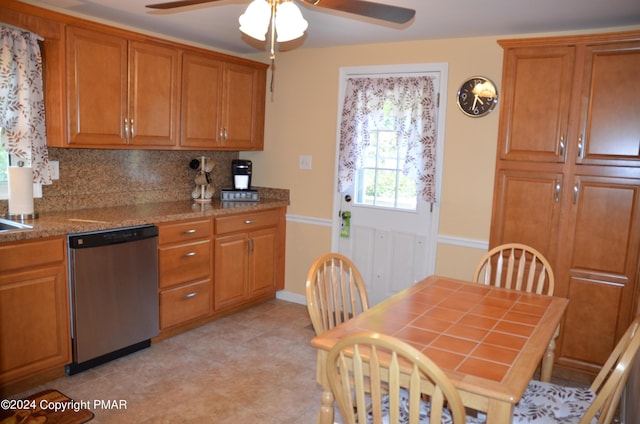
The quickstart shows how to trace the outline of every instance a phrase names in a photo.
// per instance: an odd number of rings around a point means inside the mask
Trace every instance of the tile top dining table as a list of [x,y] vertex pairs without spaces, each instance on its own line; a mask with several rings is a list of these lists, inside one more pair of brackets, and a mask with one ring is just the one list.
[[346,322],[312,339],[311,343],[317,350],[317,379],[324,389],[318,421],[322,424],[334,424],[333,396],[325,372],[327,352],[341,339],[350,334],[365,331],[372,331],[390,335],[409,343],[423,352],[442,368],[459,391],[465,406],[487,413],[487,423],[505,424],[511,422],[514,408],[533,376],[540,361],[551,361],[552,366],[555,331],[568,304],[567,299],[494,287],[437,276],[430,276]]

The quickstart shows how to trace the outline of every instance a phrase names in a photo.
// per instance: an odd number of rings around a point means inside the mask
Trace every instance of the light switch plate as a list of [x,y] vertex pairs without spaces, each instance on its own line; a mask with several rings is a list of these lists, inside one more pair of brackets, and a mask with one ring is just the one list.
[[60,176],[59,171],[59,161],[49,161],[49,165],[50,169],[51,177],[54,180],[59,180]]
[[308,155],[300,155],[299,158],[299,169],[304,170],[311,170],[312,168],[312,156]]

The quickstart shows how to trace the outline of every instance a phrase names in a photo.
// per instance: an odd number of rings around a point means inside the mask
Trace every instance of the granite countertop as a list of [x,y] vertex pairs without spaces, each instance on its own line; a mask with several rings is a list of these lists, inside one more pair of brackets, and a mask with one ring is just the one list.
[[85,232],[147,224],[152,224],[196,218],[217,216],[235,213],[256,211],[279,207],[288,207],[289,200],[265,198],[257,202],[222,202],[218,199],[214,199],[211,203],[200,204],[189,201],[181,201],[150,203],[89,209],[83,209],[61,212],[40,214],[38,218],[23,222],[33,228],[0,232],[0,243]]

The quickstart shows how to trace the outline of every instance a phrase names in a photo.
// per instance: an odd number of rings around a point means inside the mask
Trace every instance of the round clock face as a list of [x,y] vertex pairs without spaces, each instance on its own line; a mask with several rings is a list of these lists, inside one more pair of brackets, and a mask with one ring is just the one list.
[[498,94],[494,83],[485,77],[477,76],[470,78],[463,83],[458,91],[457,98],[458,105],[463,113],[471,117],[481,117],[486,115],[494,109],[498,101]]

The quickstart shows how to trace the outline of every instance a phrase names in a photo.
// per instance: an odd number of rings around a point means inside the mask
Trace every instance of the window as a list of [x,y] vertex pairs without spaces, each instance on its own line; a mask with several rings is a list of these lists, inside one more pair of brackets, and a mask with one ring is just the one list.
[[417,193],[415,180],[404,175],[402,171],[406,154],[406,145],[399,145],[397,134],[391,129],[379,129],[370,132],[371,144],[365,149],[363,166],[356,171],[354,196],[357,204],[380,207],[415,211],[417,206]]

